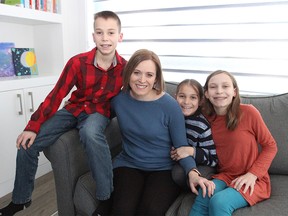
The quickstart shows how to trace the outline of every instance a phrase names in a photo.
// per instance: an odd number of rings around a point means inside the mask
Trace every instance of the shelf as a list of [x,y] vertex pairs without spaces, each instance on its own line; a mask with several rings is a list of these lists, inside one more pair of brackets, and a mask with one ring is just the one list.
[[20,24],[33,25],[38,25],[53,24],[62,23],[62,18],[61,14],[59,14],[48,12],[31,9],[8,5],[2,4],[0,4],[0,22],[7,22]]
[[31,75],[27,76],[22,76],[4,77],[0,77],[0,92],[7,91],[15,90],[18,89],[36,87],[46,85],[54,85],[57,81],[59,77],[60,76],[55,75],[49,76]]

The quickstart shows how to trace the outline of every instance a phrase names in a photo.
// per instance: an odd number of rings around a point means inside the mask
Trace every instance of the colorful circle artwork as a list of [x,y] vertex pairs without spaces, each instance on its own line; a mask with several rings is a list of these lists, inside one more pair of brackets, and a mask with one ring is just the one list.
[[12,52],[13,62],[15,73],[17,76],[28,75],[33,75],[38,74],[38,70],[36,61],[36,57],[35,52],[33,48],[11,48]]
[[23,53],[20,60],[23,66],[27,67],[31,67],[36,64],[36,57],[34,53],[35,52],[28,51],[27,51],[23,52]]

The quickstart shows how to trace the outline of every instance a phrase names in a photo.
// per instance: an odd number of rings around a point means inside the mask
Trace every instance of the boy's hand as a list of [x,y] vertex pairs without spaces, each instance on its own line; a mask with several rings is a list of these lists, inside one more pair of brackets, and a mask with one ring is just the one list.
[[194,156],[194,148],[190,146],[184,146],[177,148],[176,150],[175,147],[172,147],[170,152],[170,156],[172,160],[179,161],[181,159],[185,158],[189,156]]
[[21,149],[20,148],[21,145],[25,150],[30,147],[33,143],[35,139],[37,134],[31,131],[23,131],[18,137],[16,141],[16,145],[17,149]]

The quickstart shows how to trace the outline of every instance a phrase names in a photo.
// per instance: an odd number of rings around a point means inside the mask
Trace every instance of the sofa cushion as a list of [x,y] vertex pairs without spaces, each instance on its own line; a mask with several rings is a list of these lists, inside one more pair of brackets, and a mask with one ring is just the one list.
[[173,97],[175,97],[176,90],[178,83],[176,82],[165,82],[165,91],[171,95]]
[[[287,176],[283,175],[271,175],[272,193],[270,199],[261,202],[257,204],[252,207],[243,208],[238,210],[233,213],[233,216],[245,216],[249,215],[258,216],[269,216],[274,215],[281,216],[288,215],[287,200],[288,189],[287,184]],[[196,196],[190,192],[187,192],[185,196],[182,200],[182,202],[179,208],[178,216],[187,216],[189,213],[194,202]]]
[[107,139],[107,144],[108,142],[111,153],[112,158],[114,158],[120,152],[122,148],[121,141],[121,134],[117,119],[118,118],[112,118],[110,122],[105,131],[105,135]]
[[269,173],[274,174],[288,174],[288,160],[284,160],[288,158],[288,150],[287,152],[288,144],[288,130],[287,132],[288,126],[288,93],[279,95],[271,96],[259,97],[245,96],[241,96],[242,102],[248,104],[252,104],[260,111],[263,118],[266,124],[277,143],[278,151],[276,157],[275,157],[269,170]]
[[88,172],[80,177],[76,185],[74,194],[73,198],[77,211],[77,215],[86,216],[92,215],[92,214],[95,210],[98,203],[97,199],[96,198],[96,185],[92,177],[92,176],[91,172]]

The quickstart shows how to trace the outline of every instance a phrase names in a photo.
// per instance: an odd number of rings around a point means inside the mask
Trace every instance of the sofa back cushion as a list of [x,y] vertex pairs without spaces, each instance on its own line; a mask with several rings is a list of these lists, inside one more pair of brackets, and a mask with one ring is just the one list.
[[[266,124],[277,143],[278,151],[276,156],[273,161],[269,171],[272,174],[288,174],[288,93],[272,96],[241,96],[241,102],[247,104],[251,104],[255,106],[260,112]],[[166,92],[174,97],[178,82],[166,82]]]
[[253,96],[241,96],[242,103],[254,105],[260,112],[264,120],[272,135],[276,141],[278,149],[277,154],[273,161],[269,171],[272,174],[288,174],[288,93],[272,96],[261,96],[257,97]]
[[165,82],[165,91],[171,95],[173,97],[175,97],[176,90],[178,83],[176,82]]

